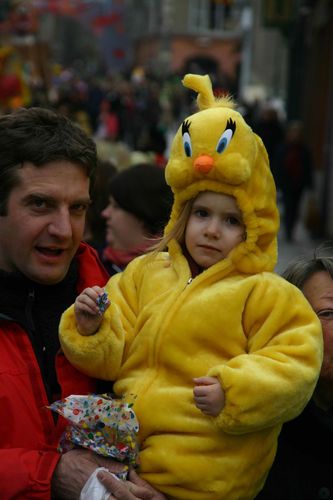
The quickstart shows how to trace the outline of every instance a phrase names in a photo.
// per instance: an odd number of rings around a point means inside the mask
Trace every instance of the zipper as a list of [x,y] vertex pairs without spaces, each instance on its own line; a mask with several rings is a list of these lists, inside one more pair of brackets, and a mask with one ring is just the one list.
[[29,330],[33,333],[35,332],[35,327],[32,314],[32,308],[35,301],[35,293],[34,289],[30,289],[28,292],[28,298],[27,303],[25,308],[25,312]]
[[[32,311],[35,301],[35,291],[32,287],[28,292],[27,302],[26,305],[25,310],[27,325],[27,332],[31,332],[29,334],[30,340],[32,344],[35,357],[39,366],[41,377],[45,392],[45,396],[46,400],[50,400],[49,396],[49,392],[47,386],[45,370],[44,363],[45,365],[45,357],[47,348],[43,339],[40,337],[36,340],[36,330],[34,321]],[[52,414],[54,423],[58,420]],[[42,340],[42,342],[39,341]]]

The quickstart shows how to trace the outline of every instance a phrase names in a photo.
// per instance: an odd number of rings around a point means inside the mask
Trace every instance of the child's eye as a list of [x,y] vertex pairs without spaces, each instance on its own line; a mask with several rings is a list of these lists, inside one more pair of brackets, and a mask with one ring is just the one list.
[[233,216],[229,216],[227,217],[226,218],[226,222],[231,225],[239,225],[243,224],[241,222],[237,217]]
[[193,213],[199,217],[207,217],[208,215],[208,214],[207,210],[201,209],[195,209]]

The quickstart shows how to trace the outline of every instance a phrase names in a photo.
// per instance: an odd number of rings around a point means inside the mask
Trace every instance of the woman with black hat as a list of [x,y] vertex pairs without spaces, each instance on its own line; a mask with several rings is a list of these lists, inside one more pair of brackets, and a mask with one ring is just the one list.
[[106,237],[107,247],[103,250],[102,259],[104,264],[110,275],[122,271],[133,258],[144,253],[151,247],[162,234],[165,225],[169,218],[172,202],[172,191],[166,183],[163,170],[153,165],[142,163],[130,167],[116,174],[111,180],[109,188],[110,197],[109,203],[101,214],[106,220]]

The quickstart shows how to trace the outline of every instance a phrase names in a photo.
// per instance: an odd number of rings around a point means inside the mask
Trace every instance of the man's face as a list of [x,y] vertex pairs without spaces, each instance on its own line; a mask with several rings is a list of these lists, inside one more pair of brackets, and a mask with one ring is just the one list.
[[73,257],[76,252],[83,234],[86,212],[90,202],[89,193],[89,181],[84,168],[66,161],[55,161],[38,168],[27,162],[18,172],[21,182],[11,192],[8,200],[7,215],[0,216],[0,268],[8,272],[19,271],[30,279],[42,284],[54,284],[61,281],[66,275]]

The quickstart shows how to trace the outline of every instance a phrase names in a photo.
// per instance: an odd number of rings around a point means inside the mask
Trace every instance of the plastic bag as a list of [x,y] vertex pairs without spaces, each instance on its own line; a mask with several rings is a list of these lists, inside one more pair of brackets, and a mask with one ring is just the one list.
[[91,475],[85,484],[81,492],[80,496],[80,500],[109,500],[110,496],[110,492],[108,492],[101,482],[98,480],[97,475],[98,472],[103,471],[107,472],[111,474],[106,468],[100,467],[95,470]]

